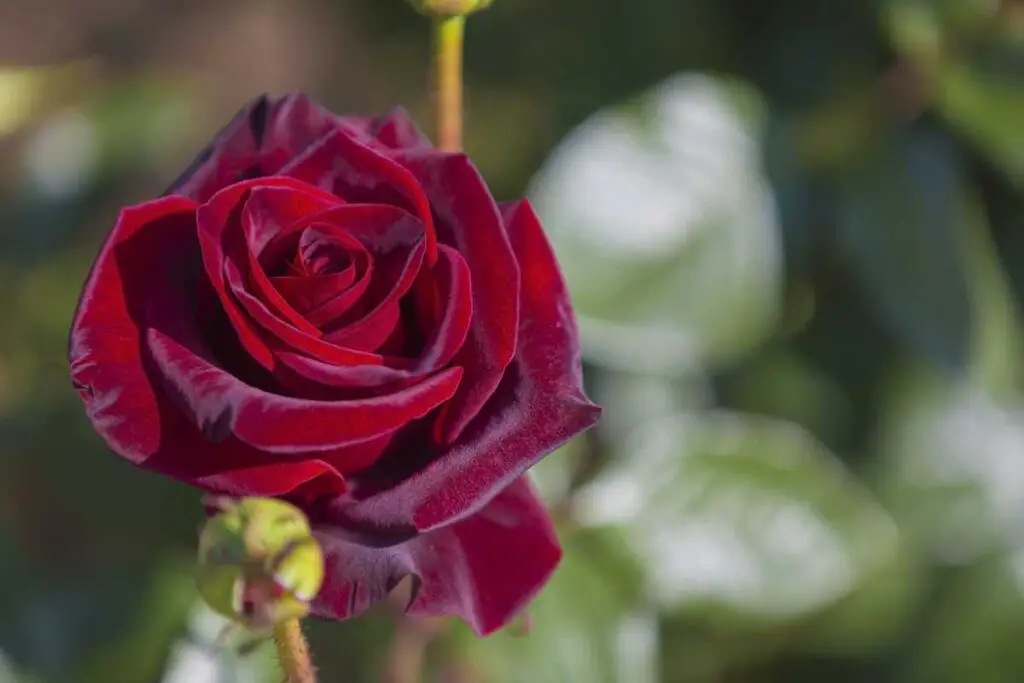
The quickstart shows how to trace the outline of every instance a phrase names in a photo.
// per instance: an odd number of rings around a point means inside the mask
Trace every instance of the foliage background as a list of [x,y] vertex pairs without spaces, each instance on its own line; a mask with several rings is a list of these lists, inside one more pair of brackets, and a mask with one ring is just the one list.
[[[1024,678],[1024,417],[1021,322],[1024,299],[1024,4],[1014,0],[501,0],[469,26],[467,148],[501,199],[530,193],[545,220],[571,283],[583,325],[589,389],[607,407],[603,426],[546,460],[535,475],[562,521],[567,560],[531,611],[532,636],[505,633],[477,642],[459,625],[403,622],[385,608],[358,622],[313,625],[312,640],[325,681],[428,680],[465,683],[548,682],[798,683],[824,680],[906,683],[1009,683]],[[244,660],[216,656],[208,644],[220,625],[198,607],[189,570],[200,512],[194,491],[130,467],[107,453],[89,427],[66,378],[65,336],[80,284],[119,206],[157,195],[217,128],[256,92],[303,89],[340,112],[371,113],[403,102],[430,130],[426,25],[398,0],[0,0],[0,666],[0,681],[100,683],[274,681],[278,676],[266,650]]]

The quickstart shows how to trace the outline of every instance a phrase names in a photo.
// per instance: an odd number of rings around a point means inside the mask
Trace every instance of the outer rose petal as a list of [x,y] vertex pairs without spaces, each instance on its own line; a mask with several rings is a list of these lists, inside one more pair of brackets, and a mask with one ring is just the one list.
[[157,370],[184,413],[213,442],[219,441],[229,434],[243,442],[268,453],[289,454],[304,454],[349,446],[386,435],[425,415],[449,398],[455,391],[462,373],[460,368],[451,367],[409,388],[369,399],[336,401],[301,399],[272,394],[250,386],[218,367],[207,358],[196,333],[185,325],[176,325],[171,334],[155,329],[148,331],[146,341]]
[[497,390],[459,439],[440,454],[406,452],[391,462],[381,462],[353,484],[353,500],[335,500],[323,511],[324,521],[340,526],[370,542],[385,533],[412,535],[445,526],[474,514],[537,461],[597,421],[601,409],[589,401],[582,388],[582,374],[577,331],[566,287],[553,253],[530,205],[525,200],[501,207],[513,249],[524,270],[520,292],[519,350]]
[[303,93],[293,93],[276,100],[263,95],[250,102],[214,139],[196,158],[189,167],[172,185],[166,194],[180,194],[202,202],[224,187],[244,178],[273,175],[316,141],[336,128],[345,128],[371,139],[375,144],[394,149],[431,148],[431,142],[421,132],[403,108],[397,107],[382,117],[339,117],[316,104]]
[[409,607],[410,614],[421,616],[454,615],[463,618],[479,635],[486,635],[503,626],[536,595],[555,569],[561,557],[561,549],[546,511],[526,479],[520,478],[501,491],[486,507],[465,520],[388,548],[371,548],[354,543],[335,527],[314,526],[327,556],[327,574],[324,586],[314,603],[314,614],[340,619],[354,616],[384,597],[404,577],[411,574],[417,578],[418,589]]
[[304,94],[294,93],[273,101],[265,95],[258,97],[246,106],[227,126],[218,133],[208,147],[201,152],[186,171],[171,186],[167,193],[184,195],[203,203],[221,189],[239,180],[259,176],[273,175],[290,160],[338,125],[340,119],[314,103]]
[[486,184],[469,159],[464,154],[446,154],[431,150],[421,153],[396,153],[395,157],[413,173],[422,186],[437,217],[437,232],[440,241],[454,247],[465,259],[471,271],[474,314],[468,338],[453,362],[465,368],[466,378],[459,392],[445,407],[440,425],[441,439],[448,444],[454,441],[495,391],[515,353],[519,308],[520,270],[502,223],[498,208]]
[[376,142],[385,147],[398,150],[429,148],[433,147],[432,143],[420,130],[404,108],[397,106],[383,116],[366,118],[358,117],[342,117],[341,121],[368,136],[374,138]]
[[112,450],[133,463],[195,485],[241,495],[280,495],[316,479],[324,481],[318,487],[340,493],[346,485],[337,471],[319,459],[293,460],[283,469],[273,458],[231,438],[215,445],[189,424],[153,380],[144,347],[146,332],[175,324],[194,315],[191,303],[182,293],[196,290],[196,277],[201,271],[199,248],[195,234],[195,202],[181,197],[168,197],[124,210],[107,239],[89,275],[70,330],[69,353],[72,380],[82,396],[93,425]]

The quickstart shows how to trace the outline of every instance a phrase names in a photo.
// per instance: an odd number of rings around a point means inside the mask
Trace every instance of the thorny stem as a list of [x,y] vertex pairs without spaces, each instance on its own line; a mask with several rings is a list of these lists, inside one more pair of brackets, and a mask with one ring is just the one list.
[[291,618],[278,623],[274,628],[273,639],[281,667],[286,677],[286,683],[316,683],[316,673],[312,663],[308,645],[302,631],[299,619]]
[[437,143],[440,150],[447,152],[460,152],[462,148],[463,90],[462,67],[465,15],[443,16],[434,18],[435,52],[435,65],[437,84]]

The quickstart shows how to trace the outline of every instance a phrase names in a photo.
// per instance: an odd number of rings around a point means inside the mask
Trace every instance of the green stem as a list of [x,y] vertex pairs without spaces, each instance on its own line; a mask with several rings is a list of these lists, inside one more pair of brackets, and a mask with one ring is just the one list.
[[291,618],[277,624],[274,629],[273,638],[281,667],[286,677],[286,683],[316,683],[316,674],[311,659],[308,645],[302,631],[299,619]]
[[462,65],[465,19],[463,15],[440,17],[434,19],[435,51],[435,64],[437,84],[437,144],[439,149],[448,152],[458,152],[462,150],[463,87]]

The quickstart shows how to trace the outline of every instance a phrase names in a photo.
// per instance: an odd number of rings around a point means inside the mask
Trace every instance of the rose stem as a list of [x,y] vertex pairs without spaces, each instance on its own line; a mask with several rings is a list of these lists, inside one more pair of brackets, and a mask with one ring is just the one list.
[[311,660],[309,648],[302,631],[299,619],[291,618],[278,623],[274,629],[273,638],[281,667],[286,677],[286,683],[316,683],[316,674]]
[[442,16],[434,19],[437,92],[437,118],[438,133],[437,140],[439,149],[446,152],[458,152],[462,150],[462,59],[465,16]]

